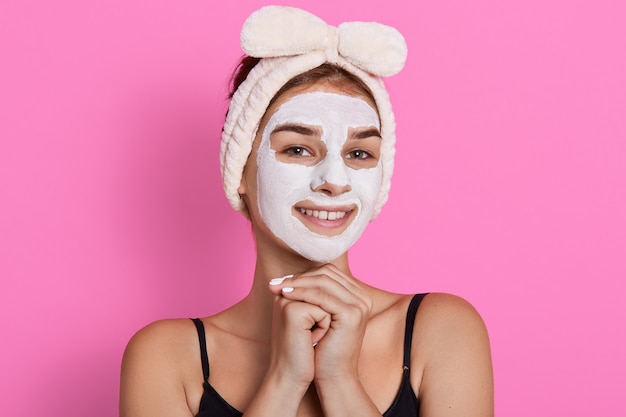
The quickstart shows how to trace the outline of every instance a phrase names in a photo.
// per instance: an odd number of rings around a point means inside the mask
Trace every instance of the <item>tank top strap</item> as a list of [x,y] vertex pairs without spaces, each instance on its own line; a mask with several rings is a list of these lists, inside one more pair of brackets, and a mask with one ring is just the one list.
[[404,350],[403,365],[405,370],[408,370],[410,366],[411,351],[413,331],[416,314],[420,304],[423,299],[427,294],[417,294],[413,296],[410,302],[407,313],[406,322],[404,342]]
[[208,382],[209,372],[209,367],[208,356],[206,346],[206,342],[205,329],[202,321],[198,318],[192,318],[191,320],[193,321],[197,329],[200,347],[201,360],[204,380],[204,382]]

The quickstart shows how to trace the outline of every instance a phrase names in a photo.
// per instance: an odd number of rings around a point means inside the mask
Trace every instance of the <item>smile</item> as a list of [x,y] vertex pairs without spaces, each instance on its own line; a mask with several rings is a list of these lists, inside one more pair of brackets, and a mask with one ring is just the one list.
[[293,208],[297,215],[307,228],[316,233],[331,236],[342,233],[347,225],[351,223],[357,211],[356,207],[344,206],[325,207],[321,206],[297,206]]
[[314,217],[323,220],[336,220],[344,218],[349,212],[343,211],[338,211],[316,210],[300,208],[296,208],[299,212],[305,215]]

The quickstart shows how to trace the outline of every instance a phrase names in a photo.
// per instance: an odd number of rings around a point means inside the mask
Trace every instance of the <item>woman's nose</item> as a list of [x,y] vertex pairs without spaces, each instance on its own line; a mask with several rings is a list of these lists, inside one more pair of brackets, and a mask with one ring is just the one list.
[[330,196],[337,195],[350,191],[351,189],[350,179],[347,170],[348,168],[341,157],[329,158],[327,157],[321,164],[316,167],[311,185],[311,189],[316,192],[322,192]]

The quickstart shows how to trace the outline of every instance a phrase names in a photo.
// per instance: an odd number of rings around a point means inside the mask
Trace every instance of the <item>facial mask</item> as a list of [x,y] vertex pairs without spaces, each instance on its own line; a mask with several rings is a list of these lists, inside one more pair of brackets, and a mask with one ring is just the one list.
[[[365,127],[380,127],[377,112],[361,98],[326,92],[311,92],[295,96],[281,105],[269,120],[262,133],[257,159],[258,208],[262,219],[272,233],[296,252],[308,259],[319,262],[329,262],[338,258],[358,240],[372,217],[381,185],[382,171],[380,159],[375,167],[356,169],[347,166],[344,159],[343,150],[350,128]],[[313,166],[279,161],[276,157],[276,151],[271,148],[270,137],[275,128],[289,123],[320,127],[322,132],[321,139],[326,147],[327,152],[324,158]],[[294,207],[303,203],[320,210],[320,219],[325,216],[323,208],[356,207],[356,215],[346,229],[339,235],[327,236],[311,231],[293,212]],[[325,182],[352,189],[332,197],[314,190]],[[330,209],[329,218],[343,215]]]

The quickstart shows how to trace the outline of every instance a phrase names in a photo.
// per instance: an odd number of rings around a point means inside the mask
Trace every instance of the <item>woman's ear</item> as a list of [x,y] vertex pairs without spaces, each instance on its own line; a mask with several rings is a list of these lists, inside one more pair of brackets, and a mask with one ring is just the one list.
[[249,203],[247,193],[248,186],[245,173],[245,168],[244,173],[241,180],[240,184],[238,188],[238,192],[242,202],[243,202],[243,206],[240,212],[250,221],[250,216],[248,208]]
[[241,181],[240,185],[238,189],[238,192],[242,202],[243,202],[243,206],[240,211],[248,220],[250,220],[250,216],[248,208],[248,204],[249,204],[247,196],[247,183],[244,176]]
[[244,174],[242,177],[240,184],[238,188],[238,192],[240,196],[243,196],[247,194],[247,184],[246,180],[245,171]]

